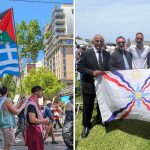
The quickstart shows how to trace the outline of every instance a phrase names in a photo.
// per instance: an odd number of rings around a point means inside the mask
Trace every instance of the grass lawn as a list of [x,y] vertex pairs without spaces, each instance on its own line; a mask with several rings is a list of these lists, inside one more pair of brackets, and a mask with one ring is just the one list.
[[[75,137],[76,145],[76,150],[150,150],[150,123],[136,120],[129,120],[117,121],[111,122],[109,126],[106,128],[100,125],[95,125],[90,131],[89,135],[86,139],[82,139],[81,137],[82,125],[82,114],[81,112],[75,117],[76,121],[76,129],[75,133],[76,133]],[[95,110],[94,113],[95,115]]]

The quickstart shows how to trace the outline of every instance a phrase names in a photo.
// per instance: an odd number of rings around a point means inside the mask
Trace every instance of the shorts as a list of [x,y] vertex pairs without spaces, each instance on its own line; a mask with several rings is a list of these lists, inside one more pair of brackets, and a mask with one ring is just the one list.
[[6,144],[10,144],[14,143],[15,139],[14,133],[14,129],[12,128],[1,128],[2,134],[3,132],[4,143]]

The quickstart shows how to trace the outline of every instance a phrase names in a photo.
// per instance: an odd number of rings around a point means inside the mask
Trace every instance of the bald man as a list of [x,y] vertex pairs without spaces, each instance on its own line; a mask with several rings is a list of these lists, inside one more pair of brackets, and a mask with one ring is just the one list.
[[[96,95],[95,91],[94,78],[101,75],[101,72],[109,70],[108,65],[110,54],[106,51],[103,49],[104,43],[104,39],[102,35],[101,35],[98,34],[94,36],[93,41],[93,47],[90,49],[88,49],[81,53],[80,59],[77,65],[77,70],[81,73],[83,74],[82,79],[82,87],[83,105],[83,116],[82,120],[83,130],[81,134],[82,138],[86,138],[88,136],[90,128],[92,127],[92,125],[91,121],[94,104],[94,102]],[[98,105],[97,106],[97,115],[96,119],[97,123],[101,123],[101,118],[100,111]]]

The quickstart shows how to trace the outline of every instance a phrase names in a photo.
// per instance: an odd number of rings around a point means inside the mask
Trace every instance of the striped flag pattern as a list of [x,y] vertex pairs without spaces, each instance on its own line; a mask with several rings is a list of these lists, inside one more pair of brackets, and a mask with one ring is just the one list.
[[18,60],[17,45],[14,43],[9,43],[5,44],[0,44],[0,77],[1,77],[5,74],[11,74],[17,76],[19,76],[19,65]]

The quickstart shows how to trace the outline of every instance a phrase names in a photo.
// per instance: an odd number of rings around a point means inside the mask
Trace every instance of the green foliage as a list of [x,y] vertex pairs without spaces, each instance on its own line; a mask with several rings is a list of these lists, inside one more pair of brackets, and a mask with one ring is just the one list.
[[34,86],[38,85],[42,86],[45,90],[44,91],[44,96],[47,98],[49,98],[57,94],[64,85],[58,82],[57,78],[55,76],[52,72],[48,71],[44,68],[40,68],[37,72],[35,69],[33,69],[29,72],[28,76],[23,79],[22,82],[23,89],[26,95],[30,95],[31,93],[31,88]]
[[44,38],[47,39],[50,37],[51,33],[51,31],[49,30],[44,34]]
[[[83,130],[82,123],[82,113],[80,113],[75,117],[76,121],[76,129],[75,134],[76,146],[76,150],[149,150],[150,138],[150,130],[149,132],[150,123],[137,120],[131,120],[115,121],[111,122],[109,126],[105,128],[104,126],[100,125],[96,125],[91,129],[89,134],[87,138],[86,139],[82,139],[81,136],[82,128]],[[96,115],[96,109],[94,112],[94,115]]]
[[16,27],[17,35],[17,43],[19,46],[20,51],[21,55],[21,57],[23,57],[28,58],[34,62],[36,62],[38,55],[39,51],[44,48],[43,43],[43,38],[40,27],[37,20],[31,20],[28,25],[24,20],[19,24],[18,23]]
[[16,87],[16,79],[11,75],[7,75],[9,74],[6,75],[3,77],[1,82],[2,82],[1,84],[2,86],[6,86],[8,88],[9,94],[9,98],[13,99],[15,95]]

